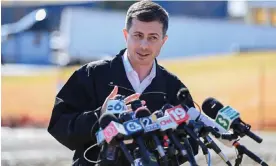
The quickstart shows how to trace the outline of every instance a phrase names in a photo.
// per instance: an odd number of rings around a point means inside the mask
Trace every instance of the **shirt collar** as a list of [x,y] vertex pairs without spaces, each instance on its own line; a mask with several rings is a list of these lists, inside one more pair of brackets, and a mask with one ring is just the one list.
[[[124,67],[127,73],[133,72],[137,72],[133,69],[132,65],[131,65],[127,55],[127,49],[126,49],[123,55],[123,61]],[[153,64],[150,74],[147,76],[153,79],[156,75],[156,63],[154,60]]]
[[129,73],[135,70],[133,69],[127,56],[127,51],[126,49],[123,55],[123,62],[126,72]]

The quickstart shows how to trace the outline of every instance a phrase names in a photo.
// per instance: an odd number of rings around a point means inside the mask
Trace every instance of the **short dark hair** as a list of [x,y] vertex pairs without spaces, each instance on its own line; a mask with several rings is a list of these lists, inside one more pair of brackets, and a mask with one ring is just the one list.
[[166,10],[158,4],[148,0],[144,0],[137,2],[130,6],[127,12],[126,19],[126,29],[129,30],[132,25],[132,19],[135,18],[141,21],[145,22],[158,21],[163,24],[163,36],[165,36],[168,29],[168,20],[169,16]]

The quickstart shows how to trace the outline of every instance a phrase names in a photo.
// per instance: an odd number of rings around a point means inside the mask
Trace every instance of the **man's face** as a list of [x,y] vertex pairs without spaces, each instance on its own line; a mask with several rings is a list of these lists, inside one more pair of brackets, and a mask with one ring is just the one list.
[[152,64],[155,58],[159,55],[161,48],[167,39],[168,38],[167,36],[163,36],[163,27],[162,23],[158,22],[159,21],[145,22],[139,21],[139,20],[135,18],[132,20],[132,24],[128,32],[126,29],[123,30],[126,43],[128,51],[128,56],[133,66],[134,65],[148,65]]

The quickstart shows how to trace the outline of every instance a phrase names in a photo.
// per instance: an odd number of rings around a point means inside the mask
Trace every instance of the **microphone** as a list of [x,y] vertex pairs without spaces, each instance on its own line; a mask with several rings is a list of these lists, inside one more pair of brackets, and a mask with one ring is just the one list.
[[231,107],[229,106],[224,107],[219,101],[213,98],[208,98],[203,102],[202,106],[204,113],[213,119],[221,126],[228,131],[228,130],[233,129],[234,133],[238,134],[241,138],[242,137],[246,135],[248,136],[257,142],[260,143],[262,142],[262,138],[261,138],[250,131],[251,125],[247,124],[240,119],[240,113]]
[[124,99],[125,97],[121,95],[116,95],[114,99],[109,99],[107,102],[106,112],[109,113],[111,113],[114,114],[117,118],[119,114],[125,111],[127,107],[124,101]]
[[[169,161],[169,165],[179,165],[178,162],[178,155],[176,155],[176,150],[174,145],[171,141],[166,134],[163,136],[164,146],[165,148],[166,146],[166,150]],[[162,110],[158,110],[152,113],[152,117],[153,116],[157,118],[156,121],[158,125],[158,119],[164,116],[165,109],[166,109],[172,106],[168,104],[166,104],[160,109]],[[165,130],[166,129],[165,124],[162,129],[163,130]],[[187,160],[187,155],[185,155],[184,159]],[[165,123],[167,121],[165,120],[161,123]],[[161,128],[159,124],[160,130],[161,132]],[[173,127],[171,128],[175,128],[177,127]],[[185,152],[185,148],[184,146],[184,150]]]
[[134,165],[132,166],[143,166],[142,157],[141,159],[141,154],[139,153],[139,149],[137,146],[136,150],[135,148],[133,152],[135,160],[134,161]]
[[123,142],[124,136],[124,135],[128,135],[127,134],[123,126],[119,122],[118,124],[118,120],[116,116],[110,113],[105,113],[100,117],[99,122],[100,126],[103,130],[103,134],[105,138],[106,142],[102,147],[100,154],[102,154],[103,161],[108,161],[103,163],[106,164],[114,164],[116,160],[118,157],[118,150],[117,146],[119,145],[121,149],[125,155],[128,161],[131,163],[134,161],[128,150]]
[[143,106],[142,103],[142,101],[138,99],[133,101],[132,101],[129,103],[127,104],[130,104],[132,110],[134,111]]
[[[170,141],[174,144],[176,148],[184,158],[188,157],[188,160],[192,166],[197,166],[197,164],[195,160],[194,155],[189,145],[187,144],[181,144],[179,140],[174,134],[173,130],[174,130],[177,128],[178,124],[174,121],[172,117],[166,114],[164,116],[157,119],[157,123],[159,124],[161,132],[162,131],[164,131],[169,138]],[[160,110],[164,110],[168,108],[173,107],[168,105],[164,107]],[[157,110],[154,114],[158,114]]]
[[157,163],[156,157],[152,155],[150,157],[156,162],[145,163],[141,157],[140,151],[138,146],[136,149],[134,149],[133,153],[135,158],[134,163],[134,164],[130,166],[159,166]]
[[[268,166],[268,164],[266,162],[259,158],[259,157],[249,150],[244,146],[240,144],[238,143],[240,142],[236,142],[234,145],[237,149],[240,154],[239,155],[245,154],[259,164],[263,166]],[[241,159],[240,157],[240,161],[241,163]]]
[[121,113],[123,114],[119,115],[120,119],[124,120],[128,120],[123,123],[124,128],[126,129],[127,135],[132,137],[138,146],[139,148],[140,153],[142,157],[143,162],[148,163],[154,162],[152,159],[150,154],[146,148],[146,147],[142,139],[141,135],[145,134],[144,133],[144,130],[139,120],[137,119],[132,119],[132,118],[129,114],[125,113]]
[[211,138],[208,134],[209,134],[210,127],[206,127],[204,123],[200,121],[189,120],[189,126],[193,126],[192,127],[197,134],[204,139],[204,144],[205,144],[207,148],[212,149],[218,154],[225,163],[229,166],[231,166],[231,164],[228,158],[224,155],[222,151],[218,146]]
[[162,164],[162,165],[166,166],[168,165],[168,161],[167,156],[166,156],[163,148],[159,139],[156,135],[157,133],[158,135],[157,131],[159,131],[160,127],[157,123],[153,122],[150,111],[146,108],[136,109],[134,116],[135,114],[135,118],[139,118],[141,123],[142,123],[143,129],[144,127],[144,132],[151,136],[152,137],[155,144],[156,148],[161,158],[159,160]]
[[[238,141],[234,141],[232,144],[241,154],[245,154],[253,160],[258,163],[264,166],[268,166],[269,165],[262,160],[256,155],[245,147],[246,146],[241,145]],[[205,111],[207,115],[208,114],[210,113],[211,118],[216,118],[216,116],[212,113],[211,109],[219,109],[223,108],[223,105],[219,102],[215,102],[217,101],[213,99],[215,98],[208,98],[203,102],[202,106],[204,113]],[[225,128],[222,128],[222,129],[226,131]],[[204,110],[207,109],[207,111]]]
[[196,140],[198,144],[199,144],[202,149],[204,156],[205,154],[206,160],[207,162],[208,160],[208,149],[204,144],[199,138],[193,130],[186,125],[186,122],[188,122],[189,116],[181,105],[179,105],[169,109],[168,108],[165,112],[165,116],[166,114],[170,116],[178,125],[177,129],[183,129],[184,131],[184,137],[187,134],[195,140]]
[[[224,140],[223,138],[226,137],[224,133],[228,132],[225,130],[220,126],[203,114],[202,114],[197,110],[195,108],[191,107],[187,112],[188,115],[190,116],[189,121],[189,126],[195,119],[199,119],[197,121],[201,122],[205,125],[204,126],[202,130],[198,132],[200,132],[203,130],[208,129],[204,127],[212,127],[217,128],[220,136],[220,139],[219,136],[216,136],[221,143],[228,147],[232,147],[235,142],[235,141]],[[217,150],[219,149],[218,147],[208,135],[207,135],[202,138],[206,139],[207,144],[210,143],[207,146],[211,147],[226,163],[227,165],[231,165],[228,158],[223,154],[221,150]],[[214,134],[213,131],[212,134]],[[213,143],[210,142],[212,141]],[[199,122],[195,122],[197,123]],[[196,128],[195,129],[196,131]],[[233,138],[234,140],[234,137]]]
[[211,138],[211,137],[207,135],[208,136],[203,137],[206,145],[207,147],[214,150],[221,158],[228,166],[232,166],[232,165],[228,158],[222,151],[218,146]]
[[103,135],[103,130],[100,128],[98,132],[96,132],[95,137],[96,135],[97,144],[98,146],[103,145],[103,144],[105,140],[104,133]]
[[[219,127],[216,124],[203,115],[198,111],[194,108],[193,107],[188,109],[187,113],[189,116],[189,124],[193,126],[194,130],[197,130],[202,131],[206,125],[207,123],[207,126],[215,127]],[[204,134],[203,138],[205,143],[207,147],[213,149],[225,162],[228,166],[231,166],[231,164],[228,158],[223,154],[221,150],[217,145],[211,138],[211,137],[206,134]],[[178,100],[182,102],[183,103],[187,100],[187,96],[191,96],[187,94],[190,92],[185,88],[178,90],[177,96]],[[220,131],[224,133],[226,133],[221,129]],[[194,121],[197,120],[197,122]],[[190,100],[192,100],[191,98]]]
[[[114,163],[116,163],[116,161],[118,157],[118,150],[116,146],[112,145],[110,145],[105,142],[102,146],[100,153],[100,160],[101,165],[108,165]],[[100,120],[99,120],[101,128],[104,128],[114,119],[117,119],[112,117],[114,116],[111,116],[110,120],[108,117],[110,115],[106,114],[103,114],[100,118]],[[104,137],[104,138],[108,136],[105,136],[103,131],[101,130]],[[98,143],[102,143],[101,141]]]
[[119,114],[119,120],[122,124],[123,123],[129,120],[132,120],[133,118],[132,114],[134,113],[128,112],[123,112]]
[[[226,146],[231,148],[234,142],[233,140],[239,138],[233,136],[231,139],[230,133],[218,124],[213,120],[193,107],[189,108],[188,108],[187,113],[189,116],[189,121],[193,120],[202,122],[206,125],[205,126],[213,127],[218,130],[219,134],[220,134],[219,139],[217,135],[214,135],[218,140]],[[177,96],[178,100],[182,102],[182,101],[186,101],[186,100],[185,96],[189,96],[186,94],[189,93],[187,89],[185,88],[183,88],[179,90]],[[227,135],[226,133],[228,133],[228,137]],[[226,138],[227,140],[223,139]],[[186,107],[188,106],[183,106]],[[213,132],[212,134],[214,134]]]
[[188,109],[187,114],[188,114],[190,118],[189,117],[189,122],[191,122],[193,120],[199,121],[203,122],[205,126],[213,127],[213,128],[217,129],[218,134],[217,134],[213,132],[212,133],[218,140],[226,146],[231,148],[234,142],[238,137],[235,137],[237,136],[231,134],[222,127],[219,125],[214,121],[209,118],[204,114],[203,114],[196,109],[192,107]]

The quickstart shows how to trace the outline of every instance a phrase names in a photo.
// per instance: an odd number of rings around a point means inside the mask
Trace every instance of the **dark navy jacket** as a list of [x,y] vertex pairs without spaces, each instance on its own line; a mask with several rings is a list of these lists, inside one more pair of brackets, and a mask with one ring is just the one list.
[[[76,70],[69,79],[57,95],[52,113],[51,119],[48,127],[48,131],[55,139],[68,148],[75,151],[74,158],[73,156],[74,164],[72,165],[80,165],[84,166],[89,165],[93,165],[85,160],[83,156],[84,151],[90,146],[96,143],[95,133],[99,128],[97,121],[101,107],[107,97],[113,89],[115,84],[119,87],[118,94],[128,96],[135,93],[130,83],[127,78],[123,64],[122,58],[125,48],[111,60],[102,60],[89,63]],[[139,99],[145,100],[148,108],[153,112],[161,108],[164,104],[169,103],[173,105],[179,104],[177,97],[177,93],[179,89],[185,87],[185,86],[176,76],[169,72],[156,62],[156,76],[148,87],[144,90]],[[87,155],[92,160],[97,160],[100,149],[97,147],[91,149]],[[198,154],[198,146],[194,140],[190,140],[194,153]],[[186,104],[191,107],[195,107],[192,101],[188,101]],[[127,162],[123,163],[119,163],[125,165]]]

